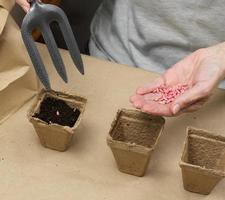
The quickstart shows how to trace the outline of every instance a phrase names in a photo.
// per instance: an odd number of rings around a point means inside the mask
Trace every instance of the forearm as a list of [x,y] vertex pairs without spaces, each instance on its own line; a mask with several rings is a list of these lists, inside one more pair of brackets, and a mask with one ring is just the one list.
[[215,60],[215,65],[218,65],[221,69],[221,77],[220,75],[221,80],[225,79],[225,42],[221,42],[223,43],[220,43],[212,47],[209,48],[213,48],[215,52],[215,54],[217,58]]
[[221,42],[222,48],[222,52],[221,55],[222,53],[221,57],[223,58],[223,78],[221,79],[225,79],[225,42],[223,42],[222,44]]
[[211,77],[211,82],[212,80],[215,84],[215,87],[217,87],[217,84],[215,83],[219,83],[221,80],[225,79],[225,42],[223,42],[213,46],[207,47],[199,50],[195,52],[195,59],[199,60],[198,63],[198,65],[202,66],[202,67],[210,69]]

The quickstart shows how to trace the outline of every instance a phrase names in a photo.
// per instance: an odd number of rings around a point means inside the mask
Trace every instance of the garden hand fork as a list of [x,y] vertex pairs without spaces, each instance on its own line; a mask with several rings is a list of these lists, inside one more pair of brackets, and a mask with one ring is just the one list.
[[54,5],[46,4],[41,3],[40,0],[28,0],[31,5],[31,7],[23,21],[21,30],[23,39],[24,42],[36,72],[41,82],[42,82],[46,89],[51,89],[51,87],[47,72],[44,65],[32,36],[32,32],[35,28],[40,29],[45,42],[54,65],[56,70],[63,80],[67,83],[68,81],[66,70],[62,59],[58,50],[57,45],[52,32],[49,25],[53,22],[59,23],[58,24],[62,33],[68,49],[70,53],[72,59],[75,65],[81,74],[84,74],[84,69],[83,64],[78,47],[68,20],[65,14],[62,9]]

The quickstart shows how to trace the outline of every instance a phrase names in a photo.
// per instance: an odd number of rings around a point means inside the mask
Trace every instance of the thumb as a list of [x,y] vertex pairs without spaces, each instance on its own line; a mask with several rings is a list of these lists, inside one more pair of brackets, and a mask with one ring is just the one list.
[[181,110],[189,105],[190,105],[199,100],[208,96],[209,96],[209,91],[210,91],[207,87],[206,89],[201,86],[202,85],[197,84],[196,85],[189,89],[181,95],[175,99],[175,100],[171,106],[172,112],[175,115]]
[[30,3],[26,0],[16,0],[17,4],[20,5],[25,12],[28,12],[30,8]]
[[22,7],[25,12],[27,13],[29,11],[30,7],[31,6],[27,6],[23,5]]

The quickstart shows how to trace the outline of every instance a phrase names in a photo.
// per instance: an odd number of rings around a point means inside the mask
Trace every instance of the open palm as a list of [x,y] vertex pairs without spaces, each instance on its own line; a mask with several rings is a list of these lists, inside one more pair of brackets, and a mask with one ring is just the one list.
[[[171,116],[176,115],[183,112],[189,112],[194,111],[200,108],[208,99],[212,94],[214,89],[218,84],[224,77],[225,61],[225,46],[222,42],[222,44],[207,48],[198,50],[182,60],[169,69],[160,77],[152,83],[138,88],[135,95],[130,98],[131,102],[135,107],[140,109],[145,112],[156,115],[167,116]],[[179,84],[188,85],[189,89],[181,95],[175,99],[173,103],[167,104],[160,104],[154,101],[157,95],[151,93],[154,89],[161,85],[172,86]]]

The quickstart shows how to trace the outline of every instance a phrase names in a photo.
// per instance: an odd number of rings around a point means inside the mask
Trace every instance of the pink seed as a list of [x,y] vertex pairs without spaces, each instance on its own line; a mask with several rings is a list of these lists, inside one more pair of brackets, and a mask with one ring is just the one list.
[[167,104],[172,102],[176,99],[175,98],[182,94],[188,89],[188,85],[185,85],[179,84],[175,86],[168,86],[162,85],[152,91],[151,93],[156,94],[160,94],[160,96],[159,98],[155,98],[154,101],[159,103],[162,104]]

